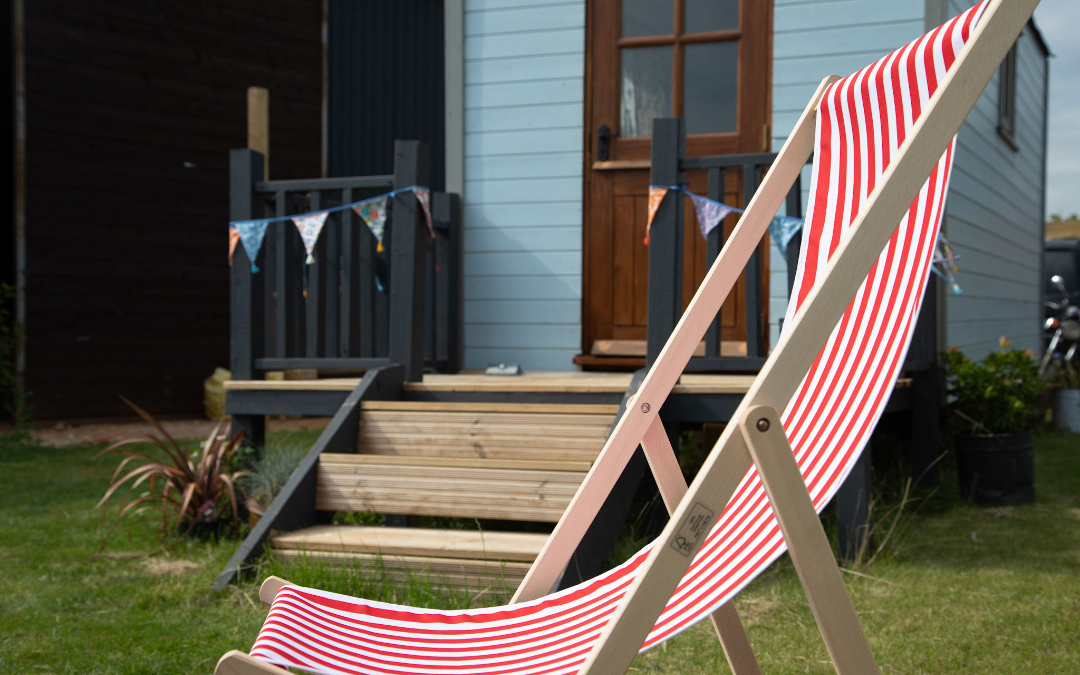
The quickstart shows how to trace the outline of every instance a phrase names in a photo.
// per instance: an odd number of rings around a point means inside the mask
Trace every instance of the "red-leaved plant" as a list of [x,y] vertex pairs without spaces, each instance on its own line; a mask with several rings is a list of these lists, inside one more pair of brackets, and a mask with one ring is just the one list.
[[[120,523],[138,513],[157,508],[162,512],[160,530],[164,539],[173,530],[183,535],[202,530],[216,531],[223,525],[237,525],[240,521],[237,479],[245,472],[229,472],[232,459],[245,434],[240,432],[229,438],[224,429],[227,421],[219,422],[201,447],[189,455],[162,427],[152,416],[126,398],[121,397],[142,419],[154,427],[160,435],[124,439],[113,443],[96,455],[95,459],[109,453],[125,455],[113,475],[109,488],[96,506],[103,509],[102,518],[104,523],[110,499],[126,485],[127,489],[120,499],[115,520],[102,540],[101,549]],[[130,448],[137,444],[146,444],[158,448],[164,455],[164,459]],[[134,499],[135,490],[145,483],[148,489]],[[142,460],[140,465],[125,472],[129,464]]]

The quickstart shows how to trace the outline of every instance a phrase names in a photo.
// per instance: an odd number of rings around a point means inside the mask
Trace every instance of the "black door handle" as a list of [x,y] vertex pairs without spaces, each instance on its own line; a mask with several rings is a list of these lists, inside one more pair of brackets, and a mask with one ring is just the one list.
[[610,140],[613,135],[609,127],[605,124],[601,124],[598,130],[597,137],[598,144],[597,149],[597,155],[598,161],[608,161],[610,156]]

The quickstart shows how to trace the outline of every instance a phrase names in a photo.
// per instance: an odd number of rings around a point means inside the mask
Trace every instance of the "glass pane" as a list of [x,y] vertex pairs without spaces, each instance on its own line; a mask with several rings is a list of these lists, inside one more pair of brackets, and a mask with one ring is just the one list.
[[736,131],[738,57],[738,41],[686,45],[684,67],[684,114],[686,134],[729,132]]
[[685,33],[727,30],[735,30],[739,28],[739,0],[685,0]]
[[621,50],[620,135],[624,137],[651,136],[653,118],[670,116],[672,112],[672,89],[673,49],[668,46]]
[[635,37],[673,34],[673,7],[672,0],[622,0],[622,37]]

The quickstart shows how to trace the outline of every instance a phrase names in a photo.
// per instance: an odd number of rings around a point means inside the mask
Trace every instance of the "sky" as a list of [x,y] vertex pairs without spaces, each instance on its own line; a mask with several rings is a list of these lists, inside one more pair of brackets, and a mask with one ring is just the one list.
[[1080,212],[1080,38],[1077,34],[1077,28],[1080,24],[1080,0],[1042,0],[1035,12],[1035,21],[1053,55],[1050,61],[1049,121],[1047,194],[1047,216],[1060,213],[1064,218]]

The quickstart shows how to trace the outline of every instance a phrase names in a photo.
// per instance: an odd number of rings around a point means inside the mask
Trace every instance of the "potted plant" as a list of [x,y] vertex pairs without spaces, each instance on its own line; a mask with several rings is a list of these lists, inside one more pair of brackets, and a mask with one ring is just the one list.
[[1062,361],[1052,371],[1048,371],[1046,378],[1049,385],[1052,389],[1052,402],[1053,420],[1056,427],[1080,434],[1080,373],[1067,362]]
[[1010,342],[1002,337],[1000,348],[978,361],[970,360],[954,347],[942,353],[942,364],[949,396],[948,417],[953,434],[961,492],[978,502],[986,504],[1015,504],[1033,501],[1034,495],[1033,441],[1032,432],[1039,420],[1039,395],[1045,383],[1038,377],[1038,365],[1031,350],[1009,349]]

